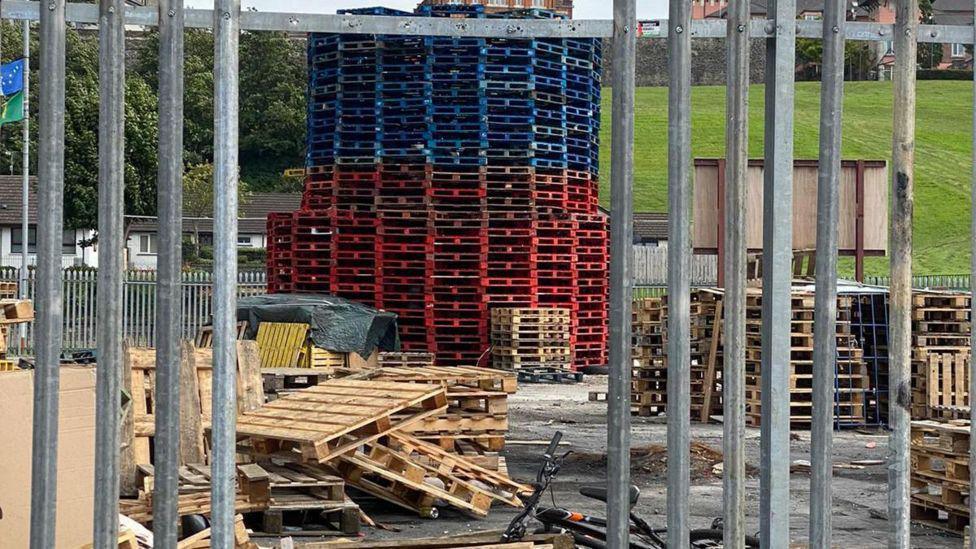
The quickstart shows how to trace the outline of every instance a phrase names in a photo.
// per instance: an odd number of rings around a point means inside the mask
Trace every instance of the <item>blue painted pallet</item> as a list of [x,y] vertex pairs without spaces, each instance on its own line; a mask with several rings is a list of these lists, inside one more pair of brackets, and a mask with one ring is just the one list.
[[431,111],[434,116],[483,116],[487,114],[487,106],[482,102],[477,102],[479,103],[466,105],[462,104],[435,104],[431,106]]

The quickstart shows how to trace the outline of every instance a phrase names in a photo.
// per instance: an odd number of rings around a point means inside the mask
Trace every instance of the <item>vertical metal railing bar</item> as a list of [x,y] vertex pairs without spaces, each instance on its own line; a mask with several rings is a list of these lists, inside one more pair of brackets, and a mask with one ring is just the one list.
[[685,0],[670,0],[669,12],[668,56],[669,60],[668,121],[668,271],[667,412],[667,509],[668,547],[678,549],[687,548],[689,543],[690,427],[690,305],[691,213],[691,5]]
[[37,239],[37,293],[44,298],[37,306],[35,325],[37,336],[33,407],[32,478],[30,545],[32,549],[48,549],[55,546],[59,400],[59,362],[62,342],[63,292],[61,277],[63,201],[65,86],[65,0],[50,0],[40,14],[40,81],[38,170],[39,192]]
[[793,128],[796,16],[796,0],[776,0],[770,13],[774,19],[766,22],[773,35],[767,40],[765,106],[763,220],[763,289],[762,299],[760,533],[762,547],[787,547],[789,543],[789,430],[790,424],[789,383],[791,307],[792,245]]
[[[976,287],[976,72],[974,72],[973,89],[973,123],[972,130],[973,158],[971,185],[971,272],[970,288]],[[976,549],[976,521],[976,498],[971,494],[969,498],[970,530],[970,540],[968,549]],[[970,486],[976,486],[976,464],[973,460],[976,455],[976,437],[970,436],[969,442],[970,460],[969,466]],[[970,407],[972,407],[976,396],[976,377],[970,373],[968,390]],[[970,320],[976,320],[976,300],[971,300]],[[976,43],[976,1],[974,1],[974,19],[973,23],[974,41]],[[976,340],[971,338],[972,349],[970,357],[976,356]],[[969,363],[972,364],[972,357]]]
[[[22,22],[24,70],[23,105],[22,140],[23,144],[22,159],[22,183],[21,196],[23,207],[21,223],[21,235],[29,235],[29,222],[28,218],[30,159],[30,22],[26,20]],[[21,259],[21,268],[18,274],[19,294],[22,299],[28,299],[28,279],[29,253],[28,239],[22,236]],[[22,354],[26,345],[28,332],[28,323],[22,323],[19,329],[20,341],[17,347]]]
[[[92,284],[90,269],[80,272],[86,298],[80,308],[83,318],[97,317],[96,347],[98,351],[96,405],[96,457],[95,474],[94,545],[95,549],[110,549],[118,546],[118,497],[120,489],[120,422],[122,371],[122,305],[124,226],[124,64],[125,60],[124,15],[125,2],[121,0],[101,0],[99,10],[99,134],[98,230],[100,243],[100,267],[97,273],[96,315],[87,314],[92,305],[90,300]],[[88,341],[88,333],[82,337]]]
[[832,438],[837,358],[836,324],[837,310],[837,264],[839,195],[841,159],[843,90],[845,59],[844,29],[846,16],[846,0],[828,0],[825,4],[823,23],[823,50],[820,113],[816,251],[815,256],[815,297],[812,412],[811,431],[811,508],[809,522],[810,548],[830,549],[831,545],[832,523]]
[[180,452],[180,369],[182,341],[182,222],[183,128],[183,32],[184,16],[182,0],[159,0],[159,121],[157,205],[160,226],[155,287],[155,306],[154,341],[156,349],[155,466],[153,524],[154,544],[165,549],[175,548],[178,541],[178,511]]
[[213,547],[220,549],[231,549],[234,541],[235,462],[236,398],[236,341],[237,263],[238,156],[238,75],[240,19],[240,0],[216,0],[214,15],[214,32],[215,52],[214,61],[215,105],[214,220],[215,226],[214,243],[213,348],[213,421],[212,440],[213,454],[212,471]]
[[608,547],[618,548],[629,547],[630,428],[630,413],[632,365],[632,260],[631,248],[633,240],[633,161],[636,38],[636,0],[614,0],[613,9],[614,25],[613,52],[611,174],[611,199],[610,312],[608,422],[607,436],[608,444]]
[[889,548],[908,548],[910,544],[909,500],[910,496],[909,463],[911,336],[911,293],[915,110],[915,75],[917,46],[918,0],[902,0],[896,3],[896,20],[893,38],[896,55],[893,73],[893,130],[890,259],[891,284],[890,289],[889,378],[890,404],[889,417],[891,430],[888,447],[888,490]]
[[725,291],[724,299],[723,400],[723,452],[724,456],[723,493],[724,547],[731,549],[743,549],[745,537],[745,374],[746,286],[746,191],[747,185],[750,40],[747,32],[750,19],[750,0],[731,0],[729,7],[729,21],[727,32],[726,149],[725,224],[725,261],[718,267],[724,269]]

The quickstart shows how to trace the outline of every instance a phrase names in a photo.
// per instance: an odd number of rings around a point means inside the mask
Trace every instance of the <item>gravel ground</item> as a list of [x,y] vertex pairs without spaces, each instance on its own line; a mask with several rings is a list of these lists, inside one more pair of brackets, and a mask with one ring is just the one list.
[[[568,460],[553,487],[557,505],[596,515],[606,514],[602,503],[578,495],[579,485],[606,481],[606,404],[588,401],[588,392],[606,389],[606,376],[588,376],[584,383],[560,385],[542,384],[521,384],[518,393],[509,398],[510,441],[546,441],[559,429],[575,454]],[[834,545],[846,549],[886,547],[888,524],[882,517],[886,508],[886,470],[883,464],[856,470],[835,470],[833,507]],[[666,526],[666,463],[662,452],[667,439],[664,418],[632,417],[632,482],[641,488],[641,498],[635,511],[655,526]],[[423,520],[381,502],[363,502],[363,509],[375,520],[400,531],[365,529],[369,539],[429,537],[505,527],[516,511],[496,505],[487,519],[476,520],[445,509],[438,520]],[[691,527],[704,528],[722,514],[722,478],[712,470],[712,463],[721,459],[722,425],[692,425],[692,439],[698,449],[692,463]],[[834,434],[834,464],[846,464],[854,460],[885,459],[887,436],[883,433],[871,434],[846,430]],[[800,547],[806,547],[809,513],[809,474],[794,471],[791,480],[791,538]],[[508,445],[505,454],[511,476],[524,481],[533,480],[545,445]],[[959,548],[961,539],[927,527],[913,526],[912,546],[922,548]],[[750,531],[758,531],[759,475],[751,474],[747,481],[747,521]],[[809,460],[810,442],[809,431],[796,431],[791,438],[791,460]],[[747,466],[759,466],[760,429],[750,428],[746,432]]]

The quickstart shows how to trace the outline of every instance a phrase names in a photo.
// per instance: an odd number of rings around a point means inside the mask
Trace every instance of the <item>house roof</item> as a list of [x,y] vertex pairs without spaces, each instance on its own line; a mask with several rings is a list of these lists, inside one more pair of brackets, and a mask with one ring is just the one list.
[[[299,209],[301,204],[301,193],[266,193],[256,192],[248,194],[246,199],[240,206],[240,215],[238,219],[238,233],[260,234],[266,233],[267,214],[277,212],[289,212]],[[203,233],[213,233],[213,218],[192,218],[184,217],[183,222],[183,232],[190,232],[196,230]],[[158,227],[157,218],[138,218],[130,225],[129,230],[135,232],[155,232]]]
[[[825,0],[796,0],[796,12],[798,16],[805,13],[822,13],[824,10]],[[767,12],[768,0],[750,0],[750,16],[765,16]],[[858,17],[868,15],[869,11],[854,5],[854,0],[847,0],[847,11],[850,12],[853,8],[857,13]],[[708,16],[711,18],[727,18],[728,5]]]
[[665,212],[634,212],[634,239],[641,242],[650,240],[665,241],[668,239],[668,214]]
[[[0,175],[0,225],[6,226],[13,225],[21,225],[23,212],[22,201],[22,175]],[[33,224],[37,223],[37,182],[36,177],[31,176],[29,182],[29,198],[28,217],[29,223]]]
[[973,22],[973,3],[969,1],[959,0],[935,0],[932,5],[934,22],[937,24],[950,25],[971,25]]

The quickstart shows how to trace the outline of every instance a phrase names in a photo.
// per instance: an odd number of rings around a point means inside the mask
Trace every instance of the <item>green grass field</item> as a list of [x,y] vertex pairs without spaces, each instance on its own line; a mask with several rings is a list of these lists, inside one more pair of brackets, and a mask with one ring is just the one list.
[[[917,274],[949,274],[970,272],[969,251],[972,108],[973,84],[963,81],[923,81],[918,83],[914,241],[915,246],[913,271]],[[667,88],[638,88],[636,104],[635,151],[635,211],[667,211]],[[843,153],[845,159],[884,159],[891,162],[892,90],[890,82],[850,82],[845,85]],[[692,146],[694,157],[721,157],[725,155],[725,87],[694,87],[692,97]],[[817,159],[818,153],[820,83],[804,82],[796,84],[795,157]],[[601,134],[601,203],[608,207],[610,194],[610,88],[604,92]],[[752,86],[750,93],[750,157],[762,157],[764,93],[763,86]],[[876,257],[867,261],[867,274],[887,274],[887,261]],[[845,260],[841,268],[852,270],[851,263]]]

